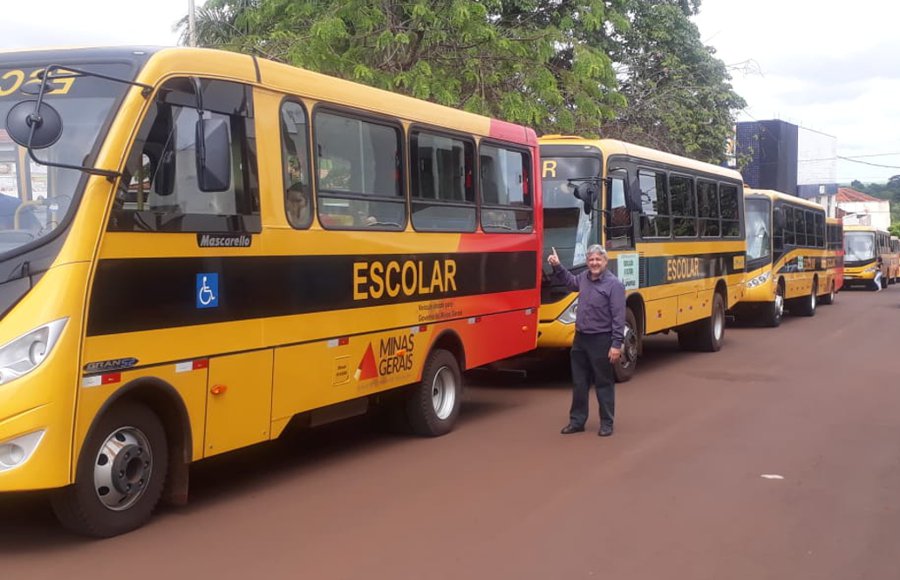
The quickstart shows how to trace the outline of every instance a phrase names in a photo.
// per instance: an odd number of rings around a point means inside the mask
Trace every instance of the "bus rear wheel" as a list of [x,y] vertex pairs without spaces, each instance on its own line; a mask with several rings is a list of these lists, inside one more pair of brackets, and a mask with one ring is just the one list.
[[706,352],[716,352],[720,350],[724,340],[725,322],[725,303],[721,292],[715,292],[713,296],[711,313],[709,317],[691,324],[686,328],[678,329],[679,347],[684,350],[690,350]]
[[797,299],[797,306],[795,309],[796,313],[802,316],[810,317],[815,315],[818,297],[818,282],[815,278],[809,296]]
[[148,521],[162,494],[167,473],[168,453],[166,432],[158,417],[144,405],[124,403],[118,405],[100,419],[85,444],[78,462],[75,483],[56,492],[51,500],[55,514],[64,527],[79,534],[96,537],[110,537],[136,529]]
[[634,376],[640,350],[641,334],[636,322],[636,318],[631,308],[627,308],[626,312],[623,342],[621,357],[614,367],[616,382],[626,382]]
[[821,304],[828,305],[833,304],[836,298],[835,283],[831,281],[829,293],[820,298]]
[[448,433],[453,427],[459,414],[462,394],[462,379],[458,361],[449,351],[437,349],[430,353],[424,367],[421,382],[416,385],[406,401],[406,414],[409,425],[415,434],[423,436],[439,436]]
[[762,321],[765,326],[772,327],[778,327],[781,323],[784,313],[784,286],[780,281],[777,286],[774,300],[765,307]]

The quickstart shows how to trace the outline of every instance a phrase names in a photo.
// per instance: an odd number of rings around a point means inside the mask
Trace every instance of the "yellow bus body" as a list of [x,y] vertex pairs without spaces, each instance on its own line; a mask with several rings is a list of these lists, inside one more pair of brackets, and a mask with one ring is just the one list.
[[[889,233],[874,226],[853,224],[844,226],[845,235],[852,237],[854,234],[871,235],[874,246],[874,253],[866,259],[856,260],[851,256],[845,256],[845,267],[844,271],[845,285],[849,287],[862,287],[874,290],[876,274],[881,273],[881,284],[885,287],[893,282],[897,275],[897,259],[892,251],[891,238]],[[877,257],[881,258],[880,267],[877,261]]]
[[[95,170],[120,173],[125,169],[128,154],[161,85],[185,77],[226,81],[246,88],[252,98],[260,226],[245,247],[200,247],[200,234],[121,231],[107,226],[117,201],[116,180],[102,175],[84,175],[84,192],[51,265],[1,318],[0,347],[49,321],[66,321],[50,355],[31,372],[0,386],[0,492],[60,488],[77,482],[82,452],[101,418],[122,400],[139,401],[160,416],[171,446],[169,498],[185,498],[188,463],[279,436],[293,417],[305,417],[307,426],[358,413],[377,394],[421,381],[431,353],[440,348],[453,353],[462,371],[529,350],[536,344],[540,257],[540,183],[532,179],[533,227],[518,233],[488,233],[485,225],[466,232],[415,232],[410,217],[400,232],[327,229],[319,219],[303,230],[294,229],[286,218],[280,109],[287,99],[302,105],[311,117],[321,109],[346,113],[354,118],[380,117],[405,140],[414,127],[471,140],[474,147],[489,144],[522,152],[526,174],[537,175],[537,137],[528,129],[237,53],[178,48],[140,55],[143,61],[96,149]],[[144,301],[158,297],[109,295],[121,310],[96,318],[102,288],[127,288],[108,284],[117,268],[201,260],[208,265],[241,264],[253,272],[257,262],[282,263],[299,255],[310,260],[332,259],[342,265],[347,307],[299,310],[278,315],[253,314],[207,323],[184,323],[161,311],[157,329]],[[467,263],[518,256],[523,283],[485,291],[462,291]],[[39,57],[47,64],[69,53],[56,50],[25,60],[24,71]],[[248,278],[242,282],[265,296],[265,286]],[[411,178],[405,159],[404,174],[394,177],[407,185]],[[126,329],[143,312],[142,328]],[[190,298],[186,315],[197,317]],[[230,297],[240,301],[239,284]]]
[[[627,257],[642,273],[633,272],[634,284],[626,286],[628,306],[633,313],[638,327],[637,348],[640,349],[640,336],[681,329],[685,332],[693,326],[710,318],[713,299],[717,292],[723,297],[726,308],[731,308],[743,295],[744,261],[743,230],[731,238],[677,238],[645,240],[638,235],[630,248],[620,249],[610,240],[606,226],[601,228],[601,237],[591,242],[604,244],[608,252],[611,270],[622,279],[623,273],[619,264]],[[546,180],[557,155],[580,156],[601,160],[600,173],[595,176],[600,180],[607,179],[628,163],[628,180],[635,180],[634,172],[646,167],[696,179],[718,180],[736,188],[739,197],[742,184],[740,174],[735,171],[612,139],[588,139],[577,137],[549,135],[540,138],[543,162],[545,214],[548,210]],[[545,290],[540,311],[538,348],[567,348],[571,346],[575,332],[574,317],[571,313],[578,294],[570,293],[548,296]],[[602,210],[610,216],[609,198],[603,195]],[[634,219],[640,219],[641,212],[632,208]],[[707,275],[711,268],[716,271],[715,275]],[[545,245],[550,243],[545,233]],[[545,246],[545,255],[551,251]],[[620,380],[628,380],[620,374]]]
[[[794,310],[807,312],[811,298],[815,295],[815,302],[831,303],[840,287],[838,261],[834,250],[829,248],[826,232],[827,219],[824,208],[818,204],[776,191],[745,188],[746,215],[750,215],[749,205],[757,201],[764,202],[768,208],[766,239],[766,257],[758,260],[748,253],[747,261],[748,267],[744,297],[734,310],[740,317],[752,320],[769,317],[768,307],[773,307],[777,299],[794,305]],[[814,223],[816,241],[799,243],[785,241],[782,248],[777,247],[778,225],[773,223],[773,211],[789,211],[801,211],[819,221]],[[751,244],[751,232],[747,231],[748,245]]]

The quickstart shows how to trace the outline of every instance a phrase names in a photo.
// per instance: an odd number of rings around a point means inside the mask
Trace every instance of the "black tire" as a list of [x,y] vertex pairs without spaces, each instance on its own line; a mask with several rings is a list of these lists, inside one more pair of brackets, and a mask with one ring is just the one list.
[[814,279],[812,288],[809,296],[797,300],[796,305],[792,310],[792,311],[801,316],[810,317],[814,316],[816,311],[818,300],[818,280]]
[[626,382],[634,376],[639,355],[641,348],[641,330],[637,327],[636,319],[631,308],[627,308],[625,320],[625,333],[623,344],[622,354],[618,362],[614,365],[615,377],[617,382]]
[[433,350],[426,361],[420,383],[414,387],[406,402],[406,414],[412,432],[421,436],[440,436],[449,432],[458,418],[463,389],[462,378],[457,360],[450,352],[440,349]]
[[830,289],[828,294],[823,295],[820,299],[820,303],[824,305],[829,305],[834,304],[836,297],[835,284],[833,280],[830,284]]
[[721,293],[714,292],[710,317],[693,323],[687,333],[679,332],[679,346],[685,350],[692,350],[704,352],[716,352],[720,350],[724,340],[725,324],[725,302]]
[[145,406],[133,403],[122,403],[110,409],[94,427],[82,450],[77,466],[75,483],[54,493],[50,498],[54,512],[64,527],[79,534],[100,538],[118,535],[138,528],[149,520],[163,492],[168,466],[168,448],[166,433],[158,417]]
[[769,327],[779,327],[782,321],[784,314],[785,298],[784,300],[785,288],[783,282],[779,280],[776,290],[776,295],[775,300],[767,305],[764,310],[764,314],[762,320],[763,325]]

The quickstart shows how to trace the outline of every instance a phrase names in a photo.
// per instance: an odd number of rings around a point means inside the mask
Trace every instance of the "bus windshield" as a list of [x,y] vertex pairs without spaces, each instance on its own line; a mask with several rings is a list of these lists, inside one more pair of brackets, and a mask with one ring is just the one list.
[[747,246],[747,260],[751,261],[771,257],[771,250],[770,213],[771,203],[764,199],[747,199],[745,206],[745,222]]
[[[582,202],[566,189],[567,179],[594,177],[600,176],[601,162],[597,157],[552,157],[543,159],[543,174],[542,187],[544,199],[544,254],[549,254],[555,248],[563,266],[570,268],[584,266],[586,262],[585,251],[591,240],[597,240],[597,225],[591,220],[592,216],[584,213]],[[584,186],[583,182],[574,181],[575,185]]]
[[844,237],[845,263],[869,261],[874,260],[876,255],[875,250],[875,242],[874,233],[870,232],[845,232]]
[[[5,63],[0,68],[0,257],[45,236],[59,226],[74,209],[82,174],[79,170],[58,168],[37,163],[29,156],[27,150],[14,142],[6,130],[6,119],[11,108],[22,101],[35,101],[39,83],[35,75],[42,69],[32,66],[18,66]],[[34,151],[35,156],[42,161],[79,166],[92,165],[101,131],[108,122],[115,103],[128,90],[128,85],[89,76],[52,80],[47,83],[44,101],[59,112],[63,126],[62,134],[56,142],[47,148]],[[94,64],[82,66],[72,63],[73,67],[120,78],[131,78],[132,66],[125,64]]]

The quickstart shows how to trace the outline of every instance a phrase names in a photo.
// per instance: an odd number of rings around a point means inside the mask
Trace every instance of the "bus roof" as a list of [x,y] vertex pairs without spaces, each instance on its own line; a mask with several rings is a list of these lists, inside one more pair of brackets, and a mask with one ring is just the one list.
[[745,187],[744,192],[745,198],[751,197],[765,197],[774,201],[777,200],[789,202],[793,204],[813,209],[825,210],[824,206],[815,202],[801,198],[800,197],[769,189],[758,189]]
[[543,135],[538,139],[539,145],[556,145],[593,147],[600,150],[607,157],[614,155],[625,155],[662,163],[684,167],[688,169],[705,172],[742,181],[741,173],[731,169],[673,154],[634,144],[614,139],[591,139],[577,136],[565,135]]
[[463,132],[525,145],[537,146],[537,135],[531,128],[483,116],[281,63],[234,52],[211,49],[180,47],[97,47],[93,48],[63,48],[2,52],[4,63],[13,62],[17,65],[39,65],[115,60],[126,60],[144,67],[135,80],[141,82],[141,76],[149,78],[163,78],[172,74],[197,75],[236,80],[340,106],[352,107],[358,110],[383,113],[409,122],[456,128]]
[[854,224],[852,225],[844,225],[844,230],[847,231],[877,232],[888,234],[887,230],[882,229],[872,225],[866,225]]

